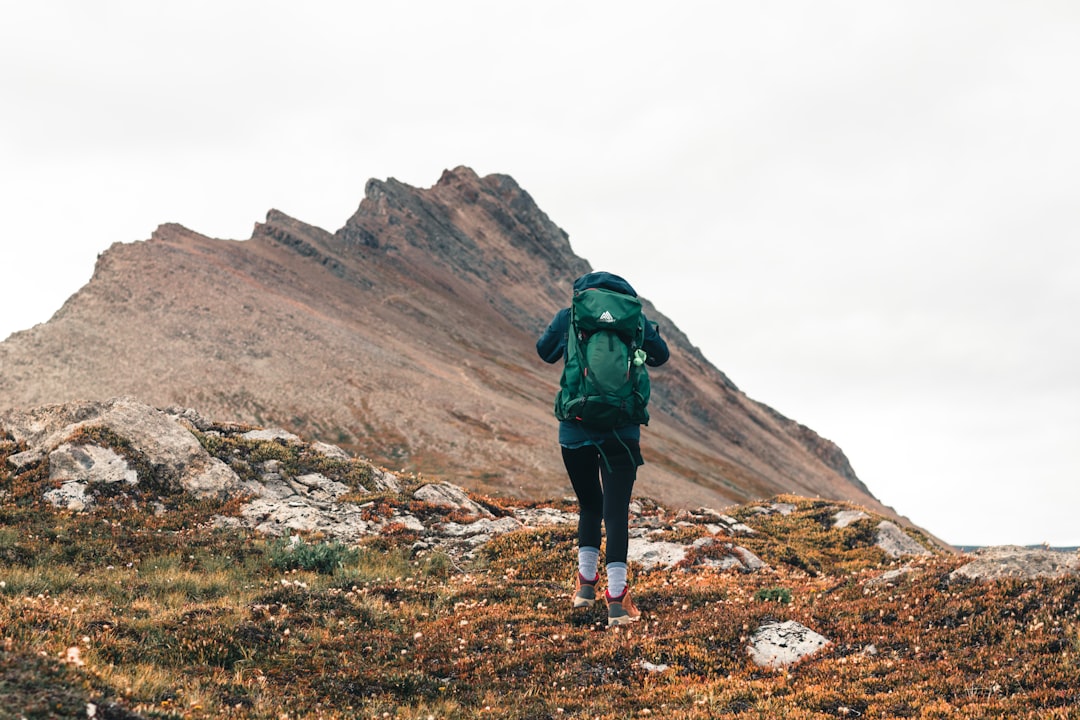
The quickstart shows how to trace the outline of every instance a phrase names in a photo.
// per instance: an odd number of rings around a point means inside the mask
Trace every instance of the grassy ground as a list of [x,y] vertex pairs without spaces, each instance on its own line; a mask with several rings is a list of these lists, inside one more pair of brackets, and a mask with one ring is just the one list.
[[[237,512],[237,504],[194,500],[181,494],[117,495],[89,514],[54,510],[37,500],[48,482],[40,468],[0,478],[0,718],[592,718],[1079,717],[1080,579],[950,584],[945,578],[963,559],[944,553],[906,564],[911,571],[889,584],[872,581],[898,564],[873,547],[869,522],[839,531],[827,529],[837,504],[787,497],[798,509],[791,515],[758,516],[748,507],[728,509],[759,531],[738,541],[772,566],[760,573],[717,572],[696,566],[631,574],[643,621],[623,629],[607,629],[603,607],[574,612],[568,608],[575,557],[573,527],[521,531],[497,538],[471,563],[436,552],[413,554],[410,535],[377,537],[353,548],[311,537],[297,546],[210,526],[213,514]],[[832,640],[822,651],[785,671],[761,670],[747,659],[748,636],[764,621],[795,619]],[[377,507],[408,506],[408,499],[382,496]],[[0,465],[18,446],[0,441]],[[671,534],[691,537],[701,529],[681,528]]]

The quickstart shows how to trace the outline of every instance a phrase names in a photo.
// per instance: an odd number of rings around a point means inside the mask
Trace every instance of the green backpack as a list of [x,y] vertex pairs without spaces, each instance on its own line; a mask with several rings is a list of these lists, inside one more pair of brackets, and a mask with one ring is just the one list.
[[647,406],[650,394],[650,383],[645,363],[646,354],[642,347],[644,336],[644,321],[640,302],[636,297],[601,288],[590,288],[575,292],[571,305],[566,360],[554,409],[555,415],[561,421],[577,421],[590,428],[604,430],[635,424],[649,424]]

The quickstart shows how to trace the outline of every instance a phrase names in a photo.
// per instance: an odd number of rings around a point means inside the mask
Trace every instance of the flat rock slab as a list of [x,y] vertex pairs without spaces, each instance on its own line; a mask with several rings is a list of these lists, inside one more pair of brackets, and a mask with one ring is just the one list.
[[687,546],[665,541],[630,540],[628,552],[627,562],[637,563],[645,570],[652,569],[657,567],[670,568],[685,559],[687,554]]
[[747,650],[753,662],[760,667],[779,668],[793,664],[825,647],[830,641],[821,635],[795,621],[763,624],[752,636]]
[[996,546],[981,549],[973,553],[976,559],[950,573],[950,579],[992,580],[1008,578],[1035,578],[1040,577],[1053,578],[1080,575],[1080,554],[1075,552],[1016,546]]
[[139,483],[136,471],[130,467],[125,459],[111,449],[92,445],[73,445],[66,443],[61,445],[49,455],[50,480],[90,483],[98,482],[108,484],[123,482],[133,485]]

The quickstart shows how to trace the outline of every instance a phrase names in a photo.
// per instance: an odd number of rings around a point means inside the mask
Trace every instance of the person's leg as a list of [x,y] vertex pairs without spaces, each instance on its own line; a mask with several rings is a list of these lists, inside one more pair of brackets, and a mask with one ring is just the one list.
[[602,479],[602,495],[604,524],[607,536],[606,563],[621,563],[625,566],[628,550],[628,522],[629,508],[638,465],[636,458],[636,443],[629,442],[627,451],[620,447],[616,450],[604,448],[607,455],[607,463],[601,464],[599,469]]
[[626,443],[627,447],[607,450],[607,462],[601,466],[604,496],[604,525],[607,536],[606,565],[609,624],[620,624],[638,619],[639,613],[627,593],[628,516],[633,487],[640,458],[640,452],[636,443]]
[[593,445],[574,449],[562,448],[562,455],[568,475],[578,500],[580,509],[578,528],[579,546],[599,548],[601,539],[601,525],[604,515],[604,492],[600,480],[599,453]]
[[595,579],[602,534],[601,525],[604,515],[604,494],[599,475],[599,453],[593,445],[575,449],[561,448],[565,467],[579,503],[578,541],[579,549],[579,570],[586,580]]

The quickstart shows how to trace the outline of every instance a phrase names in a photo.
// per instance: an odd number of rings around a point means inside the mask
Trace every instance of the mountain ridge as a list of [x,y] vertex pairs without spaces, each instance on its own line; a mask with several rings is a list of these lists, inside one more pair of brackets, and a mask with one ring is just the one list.
[[[129,395],[158,406],[184,405],[215,415],[301,431],[382,463],[444,477],[480,491],[521,497],[549,495],[569,489],[559,462],[551,407],[559,370],[538,360],[531,346],[552,315],[567,303],[572,279],[593,268],[573,252],[568,237],[509,175],[479,176],[467,167],[445,171],[433,188],[417,189],[393,179],[368,181],[358,209],[333,233],[271,209],[246,240],[215,240],[173,222],[160,225],[146,241],[115,244],[100,255],[92,278],[47,322],[0,342],[0,409]],[[679,504],[739,502],[786,492],[854,501],[894,515],[876,500],[834,443],[746,395],[646,298],[645,311],[657,322],[673,351],[672,362],[654,372],[653,423],[646,431],[642,490]]]

